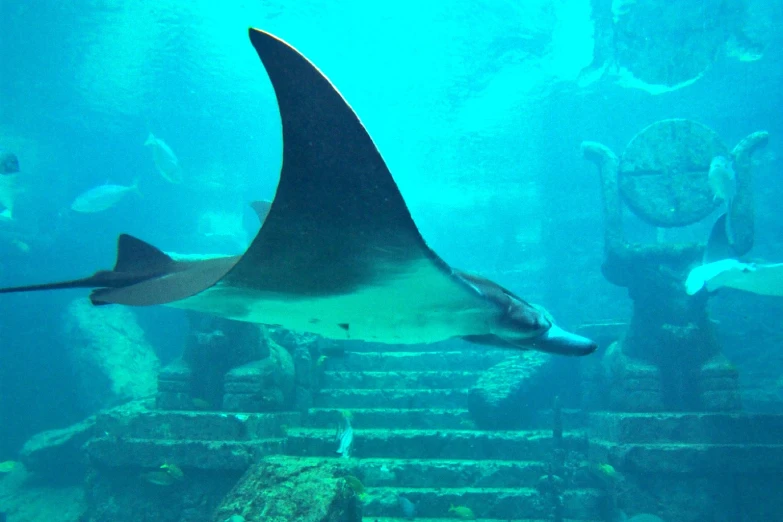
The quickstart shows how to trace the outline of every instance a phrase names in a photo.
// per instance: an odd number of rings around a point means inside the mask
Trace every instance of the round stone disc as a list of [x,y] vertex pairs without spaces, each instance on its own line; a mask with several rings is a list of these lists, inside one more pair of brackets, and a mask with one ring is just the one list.
[[617,62],[644,83],[671,87],[695,80],[703,74],[723,52],[727,41],[745,15],[745,7],[742,1],[734,2],[735,6],[727,7],[725,0],[669,0],[665,2],[657,0],[612,1],[614,24],[614,48]]
[[671,119],[657,122],[645,128],[632,139],[621,157],[618,176],[620,194],[631,210],[641,219],[656,227],[678,227],[690,225],[708,216],[721,202],[715,200],[708,182],[708,173],[711,160],[716,156],[728,156],[729,152],[716,133],[708,127],[690,120],[680,119]]

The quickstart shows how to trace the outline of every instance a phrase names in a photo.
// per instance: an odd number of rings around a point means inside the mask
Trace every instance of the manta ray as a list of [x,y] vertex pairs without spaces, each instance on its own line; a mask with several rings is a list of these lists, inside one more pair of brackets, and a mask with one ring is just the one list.
[[773,296],[783,296],[783,263],[762,264],[758,263],[746,263],[739,260],[730,240],[730,225],[727,214],[723,213],[716,221],[713,226],[708,240],[702,265],[697,266],[690,271],[686,279],[685,286],[687,295],[693,295],[704,289],[711,292],[723,287],[735,289],[760,295]]
[[234,320],[280,326],[293,331],[309,332],[333,339],[347,339],[394,344],[429,343],[459,337],[475,343],[535,350],[567,355],[586,355],[597,349],[595,342],[559,328],[543,308],[529,303],[495,282],[452,268],[424,243],[392,176],[368,132],[346,100],[318,68],[292,46],[265,31],[249,29],[250,39],[265,68],[276,95],[282,125],[283,159],[278,185],[271,206],[256,203],[255,207],[264,220],[255,238],[243,255],[205,258],[178,258],[128,234],[119,235],[115,267],[81,279],[0,289],[0,293],[71,288],[92,288],[90,299],[94,305],[115,304],[135,306],[164,305],[207,313]]

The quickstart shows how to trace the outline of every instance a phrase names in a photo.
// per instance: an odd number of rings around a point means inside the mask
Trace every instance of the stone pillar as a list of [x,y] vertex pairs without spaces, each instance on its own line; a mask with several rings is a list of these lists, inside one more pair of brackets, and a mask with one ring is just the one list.
[[187,312],[190,324],[190,328],[182,358],[171,364],[162,371],[159,377],[159,391],[156,402],[159,409],[220,409],[224,399],[224,376],[231,370],[253,361],[265,358],[269,355],[269,347],[262,339],[259,325],[228,320],[195,312]]
[[713,130],[689,120],[663,120],[649,126],[632,139],[621,158],[599,143],[587,142],[582,144],[583,155],[598,166],[601,177],[605,223],[605,261],[602,268],[605,278],[612,283],[626,288],[633,303],[633,315],[625,336],[608,350],[604,361],[610,388],[609,407],[619,411],[729,411],[741,408],[737,371],[723,355],[707,313],[707,293],[687,296],[683,285],[689,269],[701,262],[704,244],[633,244],[624,239],[622,219],[624,202],[641,219],[652,226],[672,228],[690,225],[706,217],[714,210],[716,203],[707,182],[711,159],[719,155],[733,158],[737,179],[737,196],[729,210],[737,255],[747,252],[753,241],[750,155],[766,141],[767,133],[752,133],[729,152]]

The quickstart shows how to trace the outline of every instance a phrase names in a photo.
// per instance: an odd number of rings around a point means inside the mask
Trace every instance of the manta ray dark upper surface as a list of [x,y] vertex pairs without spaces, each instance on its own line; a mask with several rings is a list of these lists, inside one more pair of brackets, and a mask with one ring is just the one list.
[[[283,141],[283,162],[276,194],[261,229],[243,256],[184,261],[175,259],[134,238],[124,240],[133,249],[119,248],[117,266],[111,271],[100,271],[90,277],[67,282],[5,289],[1,292],[96,286],[91,297],[95,303],[165,304],[244,321],[279,325],[294,330],[313,332],[336,339],[355,339],[391,343],[416,343],[463,337],[478,342],[582,356],[595,350],[595,343],[557,328],[546,313],[491,281],[453,270],[425,244],[382,157],[358,117],[329,80],[297,50],[269,33],[252,29],[249,35],[274,87],[280,112]],[[267,205],[255,206],[262,215]]]
[[[301,294],[311,296],[348,292],[378,276],[378,263],[400,263],[426,256],[440,262],[424,242],[384,161],[358,117],[336,89],[320,71],[287,43],[262,31],[250,30],[250,38],[264,64],[275,90],[282,120],[283,146],[283,172],[265,225],[241,260],[225,279],[227,283],[267,291]],[[303,96],[303,86],[307,86],[307,95]]]

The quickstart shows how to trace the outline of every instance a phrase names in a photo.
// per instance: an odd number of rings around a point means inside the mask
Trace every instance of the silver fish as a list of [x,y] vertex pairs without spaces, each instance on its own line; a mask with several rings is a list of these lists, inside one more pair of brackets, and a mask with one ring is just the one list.
[[736,177],[731,160],[723,156],[716,156],[711,161],[708,176],[709,185],[713,192],[714,196],[714,200],[724,201],[729,208],[737,191],[736,182]]
[[13,220],[13,210],[16,197],[20,191],[17,181],[19,170],[19,162],[16,154],[5,152],[0,152],[0,204],[4,208],[0,214],[0,219],[9,220]]
[[150,133],[144,144],[152,149],[154,161],[157,169],[163,178],[172,183],[181,183],[183,179],[179,161],[177,157],[169,146],[162,140]]
[[353,440],[353,430],[349,418],[344,416],[345,426],[343,430],[338,432],[339,447],[336,451],[339,454],[344,458],[349,458],[351,447]]
[[93,213],[102,211],[112,207],[125,197],[129,193],[135,193],[140,194],[138,188],[138,183],[134,182],[131,186],[126,186],[110,184],[106,184],[95,187],[83,193],[76,198],[71,205],[71,209],[77,212],[86,213]]
[[398,496],[398,504],[406,520],[411,520],[415,519],[416,513],[416,505],[407,498],[403,496]]

